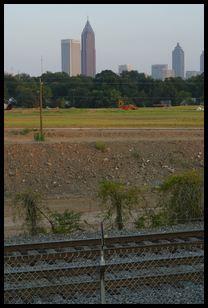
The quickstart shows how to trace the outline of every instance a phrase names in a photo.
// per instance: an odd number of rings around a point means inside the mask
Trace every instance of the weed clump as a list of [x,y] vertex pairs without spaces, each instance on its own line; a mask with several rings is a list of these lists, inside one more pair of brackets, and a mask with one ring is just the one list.
[[36,133],[34,135],[34,140],[37,141],[45,141],[45,135],[40,133],[40,132]]
[[95,148],[98,150],[102,151],[100,152],[105,152],[106,150],[106,144],[105,143],[101,141],[97,141],[95,144]]

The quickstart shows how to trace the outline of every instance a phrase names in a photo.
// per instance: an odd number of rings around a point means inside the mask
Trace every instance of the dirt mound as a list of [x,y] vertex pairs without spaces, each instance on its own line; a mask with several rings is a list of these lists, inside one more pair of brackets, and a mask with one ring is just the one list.
[[[100,181],[104,179],[119,181],[134,185],[156,185],[169,175],[193,168],[203,170],[204,162],[204,145],[203,130],[87,130],[83,129],[71,130],[47,130],[46,142],[38,143],[33,140],[34,131],[23,135],[21,131],[5,130],[4,161],[4,181],[5,199],[4,228],[6,236],[15,235],[22,232],[21,221],[13,222],[10,204],[12,193],[21,192],[29,188],[41,192],[46,196],[48,207],[62,212],[66,209],[78,211],[82,213],[83,228],[87,228],[84,221],[88,222],[87,229],[99,228],[99,216],[101,212],[97,195]],[[147,205],[154,208],[154,203],[151,199]]]
[[100,181],[104,179],[120,181],[135,185],[156,184],[169,174],[192,168],[203,168],[203,140],[160,140],[116,141],[117,140],[104,142],[104,149],[96,148],[96,142],[78,143],[61,142],[53,143],[37,143],[5,144],[5,192],[8,193],[22,191],[28,188],[32,188],[36,191],[41,191],[48,195],[65,195],[70,194],[93,195],[97,190]]

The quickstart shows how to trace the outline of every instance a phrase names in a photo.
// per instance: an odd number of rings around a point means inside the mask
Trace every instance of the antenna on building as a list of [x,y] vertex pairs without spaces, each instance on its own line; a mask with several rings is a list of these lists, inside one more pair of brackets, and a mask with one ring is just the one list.
[[87,21],[89,21],[89,16],[87,16]]

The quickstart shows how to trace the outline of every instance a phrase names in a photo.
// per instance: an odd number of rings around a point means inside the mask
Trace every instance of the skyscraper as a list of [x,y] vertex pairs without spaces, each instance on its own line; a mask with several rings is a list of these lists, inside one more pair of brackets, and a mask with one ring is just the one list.
[[62,64],[62,72],[65,72],[69,74],[69,76],[76,76],[80,74],[81,73],[80,68],[80,42],[79,40],[69,39],[64,39],[66,40],[61,40],[61,44]]
[[133,70],[133,66],[130,64],[125,64],[123,65],[119,65],[119,74],[120,74],[124,71],[128,71],[129,72]]
[[84,75],[94,77],[96,73],[96,60],[95,41],[95,35],[93,30],[89,22],[89,20],[87,20],[86,24],[82,32],[81,39],[82,44],[81,49],[81,73]]
[[152,73],[151,75],[153,79],[164,80],[166,79],[164,78],[167,78],[174,77],[174,73],[173,70],[168,69],[168,65],[166,64],[154,64],[156,65],[152,65]]
[[200,57],[200,72],[203,73],[204,71],[204,51],[202,51],[202,53]]
[[198,71],[186,71],[186,79],[188,79],[194,76],[200,75],[200,72]]
[[64,39],[66,40],[61,40],[61,44],[62,64],[62,72],[66,72],[67,73],[71,76],[76,76],[80,74],[81,73],[80,66],[80,42],[79,40],[69,39]]
[[178,42],[177,45],[174,49],[172,53],[172,69],[174,70],[175,76],[175,77],[179,77],[184,78],[184,52]]

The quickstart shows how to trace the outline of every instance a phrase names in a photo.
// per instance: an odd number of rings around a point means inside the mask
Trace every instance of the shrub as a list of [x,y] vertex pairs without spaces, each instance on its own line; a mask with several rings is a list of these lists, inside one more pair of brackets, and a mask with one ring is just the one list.
[[109,220],[113,217],[112,216],[114,212],[116,215],[115,221],[116,225],[119,230],[123,229],[124,224],[124,220],[131,211],[131,208],[138,202],[138,198],[140,190],[136,187],[132,186],[131,188],[123,183],[116,182],[110,181],[104,181],[100,183],[100,186],[98,194],[98,195],[102,202],[105,206],[105,219]]
[[63,234],[68,234],[76,231],[80,229],[79,228],[81,213],[67,210],[66,210],[62,213],[55,212],[51,213],[51,218],[53,222],[53,227],[52,229],[54,233]]
[[179,175],[173,175],[167,178],[164,182],[159,189],[162,193],[162,198],[164,208],[165,206],[168,221],[173,223],[177,221],[189,221],[201,218],[203,214],[203,210],[201,202],[202,200],[203,177],[194,170],[183,173],[184,174]]
[[171,225],[171,221],[168,219],[167,212],[163,210],[160,211],[160,212],[151,216],[151,227],[159,227],[169,225]]
[[27,128],[23,129],[20,133],[21,135],[25,135],[29,133],[31,130]]
[[141,157],[140,153],[136,150],[133,150],[132,152],[132,156],[136,159],[140,159]]
[[146,220],[144,216],[142,216],[138,217],[135,221],[134,224],[137,229],[140,229],[145,228],[145,222]]
[[10,134],[11,133],[13,135],[18,135],[19,133],[19,131],[17,130],[11,130]]
[[18,193],[15,195],[12,203],[14,212],[13,213],[14,220],[15,220],[17,215],[19,218],[23,218],[24,222],[23,225],[28,231],[30,235],[35,235],[43,231],[41,224],[42,221],[44,216],[45,216],[43,210],[47,208],[46,207],[42,196],[40,193],[34,192],[30,190],[26,190],[28,191]]
[[106,150],[106,144],[105,143],[101,141],[97,141],[95,144],[95,148],[103,152]]
[[36,133],[34,135],[34,140],[37,141],[45,141],[45,135],[40,133],[40,132]]

